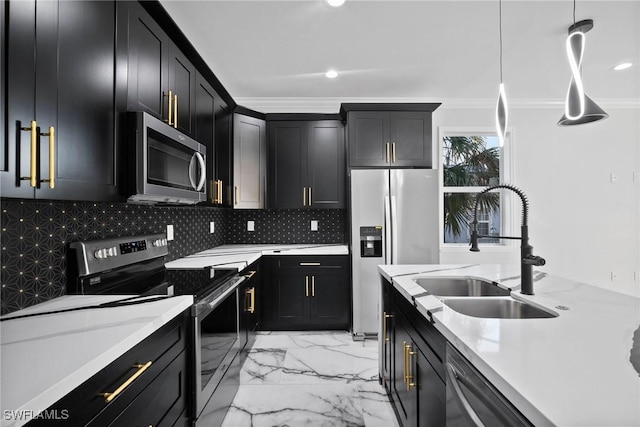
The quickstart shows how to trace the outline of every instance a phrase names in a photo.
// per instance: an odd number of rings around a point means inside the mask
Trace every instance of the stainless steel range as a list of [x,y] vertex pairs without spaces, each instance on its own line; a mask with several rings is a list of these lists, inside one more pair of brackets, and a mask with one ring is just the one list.
[[192,379],[190,387],[193,393],[191,417],[197,425],[210,426],[220,423],[228,406],[227,397],[214,397],[215,390],[226,388],[224,396],[235,395],[238,386],[235,380],[235,389],[224,381],[226,374],[237,366],[239,348],[238,329],[238,287],[246,278],[234,270],[215,270],[210,268],[183,270],[166,270],[164,266],[168,252],[168,243],[164,234],[153,234],[71,243],[70,247],[73,253],[69,258],[68,280],[67,291],[74,294],[169,295],[194,295],[194,304],[191,308],[191,343]]

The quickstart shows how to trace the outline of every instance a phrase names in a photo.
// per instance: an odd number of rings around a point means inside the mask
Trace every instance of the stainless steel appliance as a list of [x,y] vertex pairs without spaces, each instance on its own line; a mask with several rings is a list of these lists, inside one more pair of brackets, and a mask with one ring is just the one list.
[[533,426],[528,420],[451,345],[447,343],[446,378],[446,427],[481,427],[485,426],[500,427]]
[[238,313],[239,307],[238,286],[247,279],[235,270],[214,270],[210,268],[182,270],[166,270],[164,266],[168,252],[166,236],[162,234],[124,237],[71,243],[72,255],[69,260],[67,292],[75,294],[167,295],[194,295],[194,304],[191,308],[191,332],[193,376],[190,380],[194,406],[190,410],[192,418],[197,425],[214,426],[221,423],[239,384],[239,360]]
[[439,262],[438,226],[438,170],[423,169],[351,169],[351,238],[352,246],[353,322],[353,335],[355,339],[377,335],[380,323],[379,317],[381,294],[380,280],[377,266],[381,264],[431,264]]
[[136,184],[129,191],[129,201],[143,203],[193,204],[206,200],[206,147],[183,133],[145,112],[128,113],[129,145],[131,149],[127,154],[131,172],[130,181]]

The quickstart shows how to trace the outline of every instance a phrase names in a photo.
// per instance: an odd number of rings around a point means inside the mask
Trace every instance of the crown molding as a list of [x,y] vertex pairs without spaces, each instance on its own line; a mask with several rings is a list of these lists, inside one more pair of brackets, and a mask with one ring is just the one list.
[[[329,97],[235,97],[235,101],[240,105],[264,113],[325,113],[334,114],[339,112],[341,103],[441,103],[440,109],[480,109],[495,108],[496,99],[480,98],[463,98],[441,99],[431,98],[349,97],[345,98]],[[532,99],[521,98],[509,100],[509,109],[553,109],[562,108],[565,99]],[[608,99],[597,99],[597,104],[606,109],[640,109],[640,99],[628,98],[616,98]]]

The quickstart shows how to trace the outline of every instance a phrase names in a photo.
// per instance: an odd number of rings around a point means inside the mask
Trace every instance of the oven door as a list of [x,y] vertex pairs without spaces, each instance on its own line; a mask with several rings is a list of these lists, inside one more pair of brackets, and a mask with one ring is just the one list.
[[196,416],[198,418],[239,351],[238,328],[238,305],[237,286],[244,278],[235,278],[232,285],[220,296],[209,302],[205,299],[193,306],[195,311],[194,322],[195,364],[195,392]]
[[137,195],[130,197],[135,201],[151,201],[173,203],[196,203],[206,200],[206,147],[152,116],[146,113],[136,113],[137,139],[138,152],[137,157]]

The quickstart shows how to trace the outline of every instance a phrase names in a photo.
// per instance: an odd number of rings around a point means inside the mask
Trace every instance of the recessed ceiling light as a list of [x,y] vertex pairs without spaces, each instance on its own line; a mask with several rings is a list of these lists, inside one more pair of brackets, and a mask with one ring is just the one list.
[[328,79],[333,79],[337,77],[338,75],[337,71],[333,70],[330,70],[325,73],[325,77],[330,78]]
[[327,4],[332,7],[338,7],[342,6],[345,2],[345,0],[324,0],[326,4]]
[[624,70],[630,68],[632,65],[632,63],[626,62],[627,63],[622,63],[615,66],[614,69],[616,71]]

